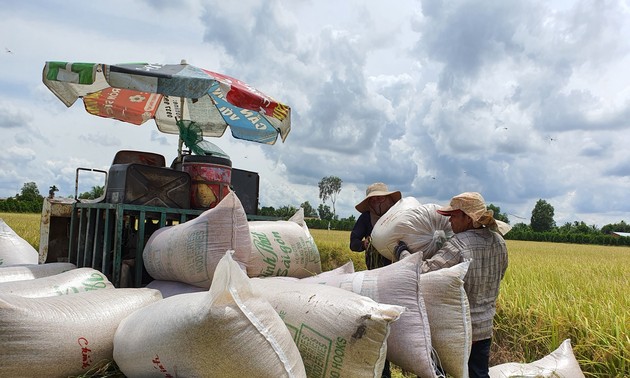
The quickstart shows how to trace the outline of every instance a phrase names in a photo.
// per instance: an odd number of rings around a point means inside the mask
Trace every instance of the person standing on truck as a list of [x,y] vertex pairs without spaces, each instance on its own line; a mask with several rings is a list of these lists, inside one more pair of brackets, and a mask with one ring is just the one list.
[[[371,234],[374,226],[380,217],[386,213],[394,204],[400,200],[402,196],[400,191],[389,191],[386,184],[379,182],[368,186],[366,192],[366,197],[358,204],[355,207],[361,214],[357,220],[350,235],[350,250],[357,252],[361,252],[365,251],[365,260],[367,269],[373,269],[385,266],[391,264],[391,261],[380,254],[371,244]],[[391,374],[389,361],[386,360],[382,374],[382,378],[390,378]]]
[[[449,206],[440,208],[437,212],[448,217],[454,234],[435,255],[429,259],[422,261],[421,269],[422,273],[452,266],[467,260],[471,261],[463,283],[469,302],[472,325],[472,346],[468,364],[469,376],[473,378],[480,377],[489,377],[489,358],[491,343],[493,322],[500,285],[508,265],[507,247],[502,235],[509,230],[509,225],[494,219],[492,210],[488,210],[481,194],[474,192],[466,192],[452,197]],[[410,255],[405,242],[399,241],[394,253],[399,260]]]

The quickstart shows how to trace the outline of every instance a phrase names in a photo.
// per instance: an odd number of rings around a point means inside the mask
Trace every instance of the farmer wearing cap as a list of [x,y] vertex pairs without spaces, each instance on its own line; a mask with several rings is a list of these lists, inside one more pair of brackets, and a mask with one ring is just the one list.
[[[391,261],[380,254],[371,244],[371,234],[374,226],[380,217],[386,213],[393,205],[401,199],[401,191],[389,191],[387,185],[381,182],[369,185],[366,191],[366,197],[358,204],[355,207],[361,214],[357,220],[350,235],[350,250],[357,252],[361,252],[365,251],[365,260],[367,269],[373,269],[385,266],[391,264]],[[390,378],[391,376],[389,361],[386,360],[382,374],[382,378]]]
[[[508,265],[508,258],[506,245],[502,235],[509,231],[510,226],[493,218],[493,210],[488,210],[481,194],[474,192],[465,192],[452,198],[449,205],[436,211],[448,217],[455,235],[432,257],[422,262],[421,271],[425,272],[453,266],[466,260],[472,261],[464,279],[464,286],[469,301],[472,325],[472,348],[468,363],[469,377],[489,377],[489,356],[491,343],[493,319],[496,311],[496,302],[499,292],[499,287]],[[396,257],[400,259],[410,255],[404,242],[400,242],[395,250]]]

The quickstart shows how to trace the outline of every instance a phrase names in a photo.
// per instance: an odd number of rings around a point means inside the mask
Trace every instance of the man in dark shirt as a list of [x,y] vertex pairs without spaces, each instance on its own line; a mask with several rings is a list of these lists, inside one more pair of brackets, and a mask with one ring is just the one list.
[[[380,254],[371,244],[371,234],[374,226],[380,217],[386,213],[393,205],[401,199],[401,191],[389,191],[387,187],[384,183],[375,183],[368,186],[366,193],[366,197],[358,204],[355,207],[361,214],[357,220],[350,235],[350,250],[357,252],[361,252],[365,251],[365,260],[367,269],[373,269],[385,266],[391,264],[391,261]],[[391,373],[388,359],[386,360],[382,374],[382,378],[391,378]]]

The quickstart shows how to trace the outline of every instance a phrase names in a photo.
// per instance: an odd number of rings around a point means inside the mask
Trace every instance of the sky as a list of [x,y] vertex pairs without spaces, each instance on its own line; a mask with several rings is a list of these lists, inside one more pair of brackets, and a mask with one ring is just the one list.
[[[108,170],[116,151],[127,149],[161,153],[168,163],[177,156],[177,136],[159,132],[152,120],[140,126],[88,115],[80,100],[68,109],[41,81],[45,61],[93,62],[111,64],[127,62],[179,63],[183,58],[190,64],[237,78],[291,107],[292,129],[285,142],[267,145],[238,140],[227,131],[221,138],[208,138],[230,156],[233,167],[260,173],[260,206],[298,206],[307,200],[316,209],[320,203],[318,184],[325,176],[338,176],[343,182],[334,206],[339,218],[359,215],[353,207],[364,198],[367,185],[379,181],[423,203],[447,204],[453,195],[475,190],[509,217],[510,223],[529,223],[533,207],[542,199],[553,206],[556,225],[578,222],[599,226],[630,219],[630,1],[504,0],[448,0],[383,2],[371,0],[252,0],[226,1],[200,0],[167,1],[163,0],[93,2],[72,0],[0,1],[0,137],[4,151],[0,155],[0,198],[17,195],[26,182],[35,182],[43,196],[53,184],[59,188],[58,196],[74,195],[77,167]],[[93,174],[80,175],[80,193],[100,184]]]

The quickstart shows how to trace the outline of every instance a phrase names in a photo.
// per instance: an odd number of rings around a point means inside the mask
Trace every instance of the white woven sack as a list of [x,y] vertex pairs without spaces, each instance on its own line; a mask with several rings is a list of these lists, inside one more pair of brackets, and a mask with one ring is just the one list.
[[250,254],[251,248],[247,218],[241,203],[234,193],[230,192],[217,206],[204,212],[196,218],[182,224],[158,229],[148,240],[143,252],[144,266],[151,277],[157,280],[168,280],[182,282],[209,289],[217,265],[220,260],[227,250],[234,250],[234,259],[238,261],[245,261]]
[[417,265],[405,263],[406,259],[381,268],[346,274],[332,275],[324,278],[320,277],[304,278],[300,282],[319,283],[342,288],[370,298],[377,302],[401,306],[407,308],[400,318],[390,326],[390,334],[387,341],[387,359],[403,369],[424,378],[435,377],[435,364],[432,358],[431,333],[424,302],[420,288],[420,273]]
[[489,374],[491,378],[524,377],[551,378],[583,378],[585,377],[573,352],[571,345],[570,339],[565,339],[556,350],[539,360],[529,363],[506,363],[490,367]]
[[[351,259],[349,262],[343,265],[328,271],[322,272],[318,274],[310,276],[304,278],[309,278],[309,283],[321,283],[325,284],[328,277],[342,274],[355,273],[353,261]],[[265,277],[268,279],[274,279],[287,281],[298,282],[302,279],[294,277],[274,276],[269,277]]]
[[72,294],[103,289],[113,289],[114,287],[104,274],[97,270],[87,267],[71,270],[51,276],[27,280],[8,282],[0,282],[0,294],[11,294],[33,298]]
[[321,264],[319,252],[315,243],[304,220],[303,208],[301,208],[287,221],[253,221],[248,223],[252,242],[251,254],[247,260],[241,261],[246,264],[248,276],[253,277],[286,276],[300,278],[310,276],[321,272]]
[[8,294],[0,295],[0,343],[1,347],[0,360],[0,375],[4,377],[64,377],[80,375],[113,359],[113,338],[120,321],[136,310],[151,303],[161,300],[159,290],[143,289],[120,289],[100,290],[61,296],[37,298],[29,298]]
[[154,280],[149,283],[145,287],[159,290],[164,298],[170,297],[174,295],[207,291],[209,289],[202,288],[192,285],[180,282],[163,280]]
[[421,204],[412,197],[405,197],[394,205],[390,210],[377,221],[372,232],[372,243],[379,253],[391,260],[395,260],[393,253],[395,248],[399,241],[404,241],[411,253],[423,252],[423,259],[427,259],[434,255],[453,234],[448,217],[443,216],[435,211],[441,207],[435,204]]
[[4,220],[0,217],[0,266],[7,266],[19,264],[37,264],[39,260],[39,255],[37,250],[15,232],[10,226],[6,224]]
[[152,305],[139,310],[121,322],[114,339],[114,360],[125,375],[131,377],[153,376],[202,377],[219,377],[223,378],[238,377],[306,377],[304,367],[298,350],[281,318],[264,298],[253,294],[248,277],[227,252],[219,262],[209,291],[174,295]]
[[6,282],[28,280],[55,275],[67,271],[78,268],[73,263],[54,262],[56,263],[35,264],[17,265],[4,267],[0,267],[0,282]]
[[[467,272],[470,262],[466,261],[451,267],[421,274],[420,279],[422,293],[430,326],[432,345],[436,352],[442,367],[446,373],[455,378],[468,378],[468,363],[472,342],[472,327],[469,303],[464,287],[463,279]],[[414,254],[401,261],[415,264],[419,262],[420,254]]]
[[255,293],[268,300],[275,310],[282,315],[282,319],[290,331],[299,350],[306,369],[307,377],[367,377],[380,378],[383,368],[387,351],[387,340],[391,322],[396,321],[405,309],[400,306],[380,304],[367,297],[332,286],[275,280],[270,278],[253,278],[251,282]]

